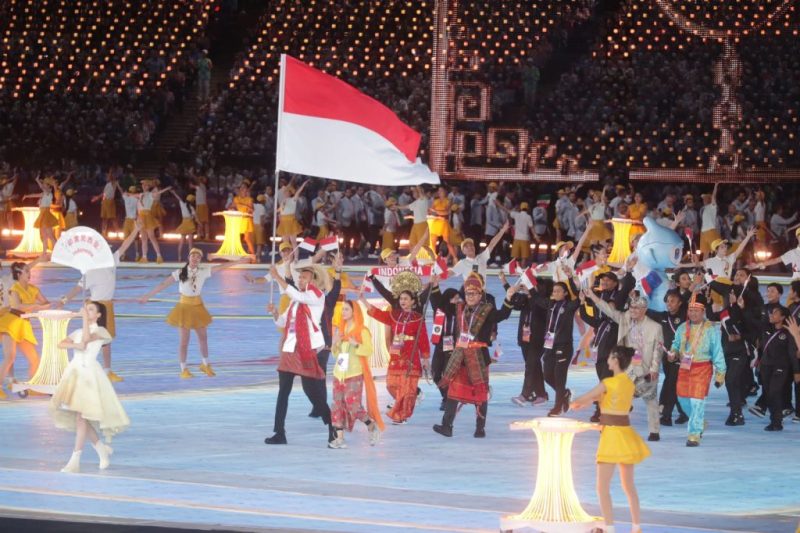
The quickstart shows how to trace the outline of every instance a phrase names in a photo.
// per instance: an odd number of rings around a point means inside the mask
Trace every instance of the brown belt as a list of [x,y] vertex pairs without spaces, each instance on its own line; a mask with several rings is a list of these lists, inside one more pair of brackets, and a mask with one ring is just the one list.
[[628,415],[623,415],[601,414],[600,417],[600,424],[610,426],[630,426],[630,420]]

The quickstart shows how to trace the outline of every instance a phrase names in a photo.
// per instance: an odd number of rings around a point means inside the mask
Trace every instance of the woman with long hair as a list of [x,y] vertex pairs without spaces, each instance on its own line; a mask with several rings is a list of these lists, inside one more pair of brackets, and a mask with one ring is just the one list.
[[39,215],[34,222],[34,227],[40,230],[40,237],[45,250],[51,250],[55,244],[56,240],[55,234],[56,228],[60,227],[59,219],[55,216],[51,210],[54,202],[54,189],[58,186],[54,178],[48,177],[43,180],[39,175],[34,179],[41,189],[41,193],[25,195],[22,199],[33,198],[38,198]]
[[403,272],[394,278],[392,288],[397,296],[399,307],[385,310],[379,308],[370,303],[361,294],[360,299],[368,309],[368,314],[377,320],[390,326],[389,346],[390,358],[386,380],[387,388],[395,401],[387,414],[394,424],[404,424],[412,416],[417,399],[419,379],[424,371],[430,374],[430,346],[424,316],[418,310],[418,294],[421,289],[420,279],[410,272]]
[[634,356],[634,348],[617,345],[609,354],[608,365],[614,376],[603,379],[601,383],[588,392],[574,400],[570,405],[570,409],[582,409],[595,401],[599,402],[601,414],[600,421],[602,428],[596,456],[597,464],[597,492],[605,525],[601,528],[604,533],[614,533],[613,507],[610,492],[610,482],[616,467],[619,466],[622,486],[629,503],[633,533],[641,533],[639,497],[634,482],[634,466],[649,456],[650,451],[646,443],[630,425],[629,415],[635,390],[635,385],[626,372]]
[[[332,424],[336,432],[336,439],[328,444],[332,448],[345,448],[344,431],[352,432],[356,420],[364,422],[368,429],[370,438],[370,445],[376,445],[384,428],[377,402],[377,396],[371,372],[369,360],[373,353],[372,338],[368,328],[364,327],[363,313],[358,303],[351,300],[346,300],[342,303],[340,323],[334,328],[332,350],[336,358],[334,367],[333,394],[333,403],[331,409]],[[367,410],[362,403],[362,393],[365,389],[367,394]]]
[[166,318],[166,323],[179,329],[179,358],[181,371],[180,378],[187,379],[194,377],[187,367],[187,355],[190,332],[194,330],[199,342],[202,361],[199,370],[212,378],[215,374],[208,359],[207,327],[212,322],[212,318],[204,305],[201,296],[202,289],[205,282],[216,271],[244,261],[249,258],[244,257],[237,261],[213,265],[200,265],[204,253],[199,248],[192,248],[189,252],[188,262],[180,269],[176,270],[153,289],[139,299],[139,303],[145,303],[153,296],[175,282],[179,283],[180,300]]
[[102,303],[88,300],[81,308],[82,328],[73,332],[59,343],[59,349],[73,349],[73,355],[50,401],[50,411],[57,427],[75,432],[75,441],[72,455],[61,472],[79,473],[81,455],[87,436],[99,456],[99,469],[104,470],[109,466],[113,449],[98,438],[101,433],[109,443],[112,437],[130,426],[130,420],[121,405],[110,381],[97,359],[98,352],[112,341],[110,333],[105,329],[106,309]]
[[[0,336],[3,346],[3,362],[0,368],[0,384],[4,383],[6,377],[14,363],[19,347],[29,362],[29,377],[34,376],[39,364],[39,357],[36,350],[37,341],[29,319],[21,317],[25,314],[51,308],[50,302],[45,298],[37,287],[30,283],[30,271],[35,264],[47,258],[46,254],[31,263],[14,262],[10,267],[15,284],[8,291],[10,310],[0,317]],[[0,387],[0,399],[6,399],[6,393]]]

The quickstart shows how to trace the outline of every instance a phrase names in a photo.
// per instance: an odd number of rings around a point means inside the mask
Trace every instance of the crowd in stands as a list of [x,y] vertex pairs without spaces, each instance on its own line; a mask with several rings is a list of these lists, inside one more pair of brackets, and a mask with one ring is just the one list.
[[195,74],[195,64],[203,49],[209,47],[203,35],[215,0],[180,0],[173,2],[136,2],[113,5],[97,0],[43,0],[27,1],[5,0],[0,3],[0,35],[3,45],[0,49],[0,155],[20,163],[55,161],[62,157],[78,158],[85,162],[125,160],[152,143],[154,134],[171,109],[181,109]]

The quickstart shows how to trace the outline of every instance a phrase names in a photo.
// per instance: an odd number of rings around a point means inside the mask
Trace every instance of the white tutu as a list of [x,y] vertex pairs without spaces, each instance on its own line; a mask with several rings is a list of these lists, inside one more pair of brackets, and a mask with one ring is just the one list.
[[[50,401],[50,411],[57,427],[71,431],[76,430],[76,412],[93,425],[96,431],[104,436],[108,443],[115,434],[124,430],[130,425],[130,421],[121,404],[108,377],[97,360],[97,356],[103,345],[111,343],[111,337],[105,329],[95,325],[90,327],[90,333],[103,338],[89,343],[84,350],[74,350],[72,359],[68,365]],[[83,330],[77,330],[69,336],[75,342],[80,342]]]

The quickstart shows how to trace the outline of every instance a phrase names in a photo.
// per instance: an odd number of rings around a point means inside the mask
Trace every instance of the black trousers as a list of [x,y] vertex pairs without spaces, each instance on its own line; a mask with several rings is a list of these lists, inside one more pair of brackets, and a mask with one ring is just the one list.
[[746,388],[745,381],[746,377],[745,372],[749,367],[749,360],[746,353],[739,353],[727,354],[726,352],[725,357],[727,368],[725,378],[726,389],[729,397],[730,408],[731,412],[736,412],[740,411],[744,401]]
[[[459,401],[452,399],[446,399],[445,409],[442,421],[442,425],[449,427],[453,427],[454,420],[458,410]],[[478,406],[476,417],[476,429],[481,429],[485,428],[487,412],[488,412],[488,403],[484,402]]]
[[[314,411],[321,415],[322,422],[326,425],[330,425],[331,421],[331,413],[327,401],[326,386],[325,379],[316,379],[303,376],[300,376],[303,390],[309,400],[312,404]],[[290,372],[278,371],[279,377],[279,388],[275,415],[274,432],[280,434],[285,434],[285,423],[288,407],[288,401],[293,387],[294,379],[298,375]]]
[[782,412],[784,408],[784,386],[791,373],[788,368],[765,365],[759,367],[763,391],[762,395],[757,403],[760,407],[769,409],[771,422],[782,426]]
[[566,395],[566,386],[568,371],[571,361],[573,348],[571,344],[565,344],[563,345],[556,345],[551,349],[545,349],[543,356],[543,370],[545,382],[555,391],[555,405],[557,406],[564,402]]
[[354,220],[350,225],[342,227],[343,236],[344,234],[344,241],[342,249],[342,253],[346,256],[351,255],[354,250],[359,250],[360,243],[361,239],[359,229],[357,224]]
[[664,358],[663,361],[664,378],[659,399],[659,403],[662,407],[661,416],[671,418],[673,410],[675,407],[680,414],[685,416],[684,412],[677,400],[677,391],[676,391],[679,368],[680,366],[679,361],[671,362]]
[[[442,351],[441,343],[435,347],[431,363],[431,370],[434,383],[438,386],[447,363],[452,352],[450,351],[446,352]],[[447,396],[447,387],[439,387],[440,394],[444,400]]]
[[526,398],[530,398],[533,395],[539,397],[545,397],[546,393],[544,383],[544,375],[542,361],[543,351],[541,343],[536,343],[524,342],[520,345],[525,364],[524,378],[521,395]]

